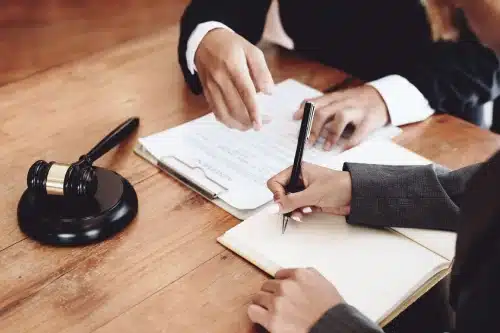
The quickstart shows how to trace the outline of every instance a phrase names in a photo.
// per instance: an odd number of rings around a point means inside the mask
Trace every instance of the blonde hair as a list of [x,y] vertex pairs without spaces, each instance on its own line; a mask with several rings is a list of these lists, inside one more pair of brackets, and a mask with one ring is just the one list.
[[432,37],[434,41],[444,40],[453,41],[458,39],[459,35],[458,29],[454,23],[454,18],[455,8],[451,5],[449,0],[420,0],[426,11],[432,34]]

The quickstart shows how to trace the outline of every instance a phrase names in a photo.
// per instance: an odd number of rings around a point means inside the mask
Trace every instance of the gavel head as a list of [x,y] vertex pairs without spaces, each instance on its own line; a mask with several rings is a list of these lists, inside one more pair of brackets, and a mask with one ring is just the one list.
[[39,160],[32,165],[28,171],[27,180],[28,188],[40,194],[64,196],[69,197],[91,197],[97,192],[97,177],[94,168],[90,165],[81,160],[70,165],[56,163]]

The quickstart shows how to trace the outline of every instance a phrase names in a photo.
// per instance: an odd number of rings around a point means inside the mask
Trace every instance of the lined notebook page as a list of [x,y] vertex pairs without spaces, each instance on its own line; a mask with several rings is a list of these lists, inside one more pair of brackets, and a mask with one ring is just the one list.
[[290,221],[284,236],[281,232],[281,216],[262,211],[231,229],[219,238],[219,242],[273,276],[278,268],[303,267],[314,267],[328,279],[334,283],[346,301],[355,306],[372,320],[379,321],[395,309],[406,298],[437,272],[448,265],[448,261],[410,240],[392,231],[377,230],[347,225],[344,219],[320,214],[312,215],[300,223]]
[[[339,169],[343,166],[344,162],[352,162],[372,164],[395,165],[422,165],[431,164],[432,162],[419,155],[400,146],[391,141],[383,140],[373,140],[375,141],[366,142],[338,156],[334,164],[330,165],[329,168]],[[393,228],[397,231],[409,238],[428,248],[451,261],[455,254],[456,233],[453,232],[405,228]]]

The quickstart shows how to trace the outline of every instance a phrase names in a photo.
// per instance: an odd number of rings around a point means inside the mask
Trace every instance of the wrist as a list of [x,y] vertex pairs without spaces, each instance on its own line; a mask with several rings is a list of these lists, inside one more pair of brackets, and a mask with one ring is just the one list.
[[376,96],[377,101],[378,99],[377,106],[375,109],[381,122],[384,126],[390,123],[390,116],[388,106],[383,97],[381,93],[374,87],[370,85],[365,85],[370,88]]
[[352,183],[351,174],[347,171],[342,171],[341,174],[340,180],[339,182],[341,190],[341,201],[342,205],[347,206],[349,206],[351,202],[352,196]]

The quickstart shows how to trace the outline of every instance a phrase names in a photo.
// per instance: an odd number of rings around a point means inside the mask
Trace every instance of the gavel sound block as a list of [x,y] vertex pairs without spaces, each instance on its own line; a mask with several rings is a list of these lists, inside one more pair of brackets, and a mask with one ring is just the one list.
[[22,195],[18,205],[18,221],[21,231],[31,238],[41,243],[60,246],[84,245],[101,241],[114,235],[131,223],[137,214],[138,208],[138,201],[136,193],[132,185],[124,178],[116,172],[102,168],[92,166],[92,163],[122,141],[132,133],[139,124],[138,118],[131,118],[111,132],[87,154],[80,157],[78,161],[69,165],[52,162],[38,161],[34,163],[28,171],[27,182],[27,188]]

